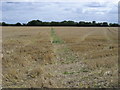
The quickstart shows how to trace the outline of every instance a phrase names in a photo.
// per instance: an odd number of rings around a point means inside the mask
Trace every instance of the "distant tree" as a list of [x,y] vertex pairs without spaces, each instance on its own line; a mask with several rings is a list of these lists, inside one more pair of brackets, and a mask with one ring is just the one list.
[[108,26],[108,23],[107,22],[103,22],[102,26]]
[[43,22],[39,20],[31,20],[33,21],[29,21],[26,25],[25,23],[22,24],[18,22],[19,23],[13,24],[8,24],[4,22],[0,23],[0,25],[5,26],[98,26],[103,27],[107,26],[116,27],[120,26],[119,24],[115,23],[108,23],[106,22],[96,23],[96,21],[89,22],[81,21],[80,22],[68,21],[65,20],[60,22],[53,21],[49,22]]
[[2,26],[2,23],[0,21],[0,26]]
[[42,25],[45,26],[50,26],[50,22],[42,22]]
[[96,26],[96,21],[92,21],[92,26]]
[[49,25],[54,26],[59,26],[61,24],[58,22],[53,21],[49,23],[51,24]]
[[67,25],[69,26],[73,26],[77,25],[77,23],[73,21],[67,21]]
[[21,22],[20,24],[19,22],[14,25],[16,26],[21,26]]
[[59,23],[62,25],[63,26],[67,26],[67,21],[66,20]]
[[33,20],[29,22],[26,24],[29,26],[41,26],[42,25],[42,21],[38,20]]
[[114,23],[110,23],[109,26],[114,27],[119,26],[119,24]]
[[85,26],[92,26],[92,23],[90,22],[85,22]]
[[80,21],[78,25],[81,26],[85,26],[85,22],[84,21]]
[[7,26],[9,25],[4,22],[2,22],[2,26]]
[[25,26],[28,25],[24,23],[21,25]]
[[102,26],[102,23],[96,23],[96,26]]
[[96,24],[96,21],[92,21],[93,24]]

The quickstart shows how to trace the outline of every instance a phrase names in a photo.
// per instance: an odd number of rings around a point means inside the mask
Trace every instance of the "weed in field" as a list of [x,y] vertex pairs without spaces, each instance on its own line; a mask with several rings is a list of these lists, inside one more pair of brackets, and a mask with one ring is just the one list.
[[65,75],[70,74],[74,74],[76,72],[68,72],[66,71],[62,74],[67,74]]
[[81,71],[83,72],[87,72],[89,71],[85,68],[82,68]]
[[61,44],[63,44],[65,42],[59,38],[56,34],[53,28],[51,28],[51,33],[52,39],[52,43]]

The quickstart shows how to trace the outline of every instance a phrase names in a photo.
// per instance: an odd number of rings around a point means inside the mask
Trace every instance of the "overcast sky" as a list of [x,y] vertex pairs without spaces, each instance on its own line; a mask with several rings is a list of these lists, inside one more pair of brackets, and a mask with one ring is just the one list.
[[[55,2],[49,1],[50,2],[45,2],[40,0],[38,0],[42,2],[34,2],[34,0],[31,1],[33,2],[29,2],[29,0],[26,1],[28,2],[15,2],[15,0],[10,2],[9,2],[6,0],[3,2],[2,3],[2,21],[4,21],[8,23],[15,23],[17,22],[26,23],[31,20],[35,20],[38,19],[44,21],[61,21],[65,20],[82,21],[92,21],[94,20],[100,22],[106,21],[108,22],[117,23],[118,21],[118,1],[120,0],[103,0],[105,1],[99,0],[83,0],[82,2],[77,0],[76,1],[74,0],[72,2],[68,2],[67,0],[63,2],[58,2],[60,1]],[[26,0],[22,0],[24,1]]]

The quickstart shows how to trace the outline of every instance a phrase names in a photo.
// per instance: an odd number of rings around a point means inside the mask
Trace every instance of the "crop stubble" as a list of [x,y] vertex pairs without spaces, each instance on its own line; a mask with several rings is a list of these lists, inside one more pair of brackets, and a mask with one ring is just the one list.
[[53,27],[56,33],[57,37],[58,37],[65,42],[63,43],[51,43],[52,38],[51,33],[51,27],[3,27],[3,57],[2,61],[3,73],[3,87],[71,87],[69,88],[74,87],[80,88],[85,87],[115,87],[117,86],[118,64],[117,62],[118,58],[118,47],[117,28],[107,28],[102,27],[98,28],[88,27]]

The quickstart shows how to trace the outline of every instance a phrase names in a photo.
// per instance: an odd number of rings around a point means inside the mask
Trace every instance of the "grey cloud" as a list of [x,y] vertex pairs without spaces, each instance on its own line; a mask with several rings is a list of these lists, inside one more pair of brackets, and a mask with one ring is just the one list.
[[3,3],[12,4],[19,4],[21,2],[5,2]]
[[10,3],[15,3],[13,2],[5,2],[9,4]]

